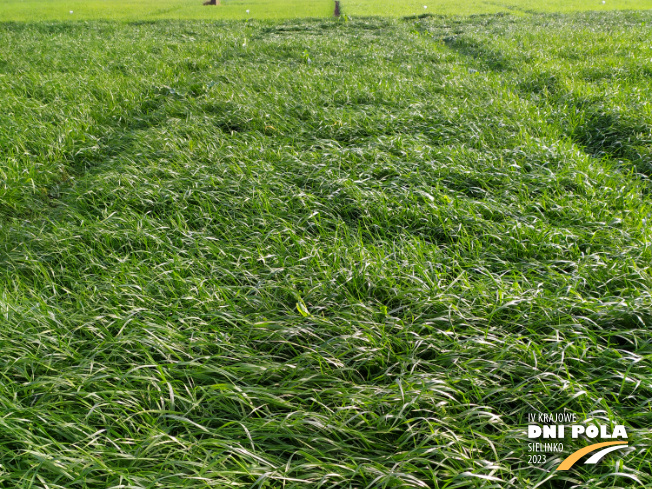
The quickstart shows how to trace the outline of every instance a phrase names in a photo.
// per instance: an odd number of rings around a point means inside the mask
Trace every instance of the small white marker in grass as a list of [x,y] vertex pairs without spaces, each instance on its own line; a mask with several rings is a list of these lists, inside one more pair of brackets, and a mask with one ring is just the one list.
[[247,8],[246,13],[249,14],[250,12],[249,8],[248,10]]
[[424,6],[424,9],[427,9],[427,6]]
[[73,14],[73,11],[72,10],[68,13]]

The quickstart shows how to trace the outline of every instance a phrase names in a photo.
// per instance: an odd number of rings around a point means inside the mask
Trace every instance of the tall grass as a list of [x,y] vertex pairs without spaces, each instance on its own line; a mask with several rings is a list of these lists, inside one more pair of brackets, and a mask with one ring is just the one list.
[[[649,12],[454,19],[289,21],[285,24],[188,22],[0,24],[0,151],[0,486],[16,488],[401,487],[601,488],[650,486],[651,399],[650,151],[651,40]],[[631,449],[595,467],[553,472],[565,454],[554,455],[538,467],[527,463],[526,412],[567,410],[588,418],[627,424]]]

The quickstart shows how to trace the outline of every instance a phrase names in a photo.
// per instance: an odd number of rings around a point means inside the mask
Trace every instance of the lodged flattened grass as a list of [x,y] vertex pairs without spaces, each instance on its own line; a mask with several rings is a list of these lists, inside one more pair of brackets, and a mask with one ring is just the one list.
[[[21,488],[396,487],[606,488],[650,486],[650,405],[652,399],[650,177],[651,79],[649,12],[405,20],[295,21],[282,24],[186,22],[0,24],[0,151],[0,462],[0,486]],[[554,473],[563,453],[534,468],[527,460],[526,413],[567,411],[605,422],[626,423],[633,449],[598,466]]]

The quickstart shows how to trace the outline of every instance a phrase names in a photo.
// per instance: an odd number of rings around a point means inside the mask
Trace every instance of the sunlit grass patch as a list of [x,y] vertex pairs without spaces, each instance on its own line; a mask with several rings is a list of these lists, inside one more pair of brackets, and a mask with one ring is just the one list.
[[[0,5],[0,21],[47,21],[58,20],[73,21],[106,19],[136,21],[162,19],[202,19],[206,20],[245,19],[282,19],[315,17],[328,18],[334,16],[334,0],[221,0],[218,6],[203,6],[203,0],[145,0],[141,1],[127,0],[4,0]],[[583,11],[638,10],[651,8],[650,2],[643,0],[592,0],[554,0],[545,2],[525,0],[501,0],[481,2],[470,0],[340,0],[341,12],[346,16],[379,16],[392,17],[415,16],[426,14],[439,15],[460,15],[465,16],[482,14],[509,13],[513,15],[528,15],[545,12],[568,12]]]

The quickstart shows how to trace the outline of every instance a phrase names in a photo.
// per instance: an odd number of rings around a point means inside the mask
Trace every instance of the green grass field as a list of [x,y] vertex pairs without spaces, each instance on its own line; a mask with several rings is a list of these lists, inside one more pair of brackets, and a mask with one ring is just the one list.
[[[132,21],[166,19],[279,19],[318,17],[325,18],[333,15],[334,0],[222,0],[221,6],[202,6],[203,0],[40,0],[0,0],[0,21],[84,20],[115,19]],[[351,16],[408,16],[429,13],[441,15],[463,15],[507,12],[518,15],[546,12],[569,12],[590,10],[597,11],[631,9],[652,9],[652,0],[609,0],[604,3],[600,0],[552,0],[545,2],[529,0],[497,0],[493,1],[459,0],[438,0],[430,2],[426,0],[341,0],[342,13]]]
[[[364,19],[221,22],[200,21],[0,23],[0,487],[25,489],[340,488],[652,488],[652,267],[652,12],[482,16],[470,18]],[[527,413],[564,411],[598,422],[627,425],[630,448],[611,455],[597,466],[578,465],[569,472],[554,472],[561,460],[588,440],[535,464],[528,462]],[[14,1],[2,3],[3,19],[31,17]],[[129,18],[140,8],[134,4],[110,15]],[[42,16],[61,19],[53,1]]]

